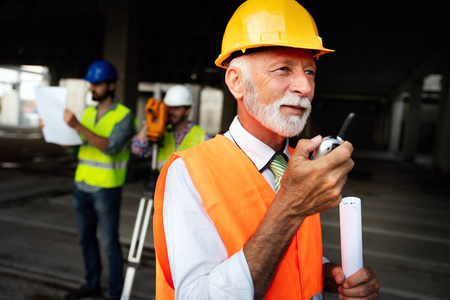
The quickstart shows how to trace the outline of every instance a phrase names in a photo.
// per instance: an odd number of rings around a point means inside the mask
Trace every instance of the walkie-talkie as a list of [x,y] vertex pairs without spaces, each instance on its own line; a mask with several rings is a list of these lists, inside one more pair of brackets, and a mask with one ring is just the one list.
[[322,142],[319,146],[312,154],[309,158],[311,160],[317,159],[329,153],[335,149],[337,147],[344,143],[344,139],[343,138],[345,135],[355,115],[353,112],[349,113],[344,122],[337,136],[328,136],[323,138]]

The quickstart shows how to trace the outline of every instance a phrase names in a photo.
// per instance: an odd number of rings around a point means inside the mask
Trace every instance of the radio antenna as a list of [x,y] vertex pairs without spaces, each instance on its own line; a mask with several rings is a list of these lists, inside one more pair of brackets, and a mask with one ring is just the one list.
[[347,132],[353,120],[355,115],[352,111],[351,113],[349,113],[344,122],[338,134],[338,138],[339,137],[343,139]]

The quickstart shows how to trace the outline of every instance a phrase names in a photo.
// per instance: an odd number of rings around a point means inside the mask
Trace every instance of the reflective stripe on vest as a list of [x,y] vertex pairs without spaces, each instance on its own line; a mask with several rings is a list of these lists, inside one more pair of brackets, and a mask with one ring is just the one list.
[[[201,198],[206,211],[213,222],[227,250],[228,257],[241,250],[244,244],[256,230],[276,195],[268,183],[258,171],[250,159],[233,142],[218,134],[215,138],[183,152],[173,154],[169,159],[161,172],[155,192],[154,241],[157,261],[156,288],[156,299],[173,299],[174,291],[167,251],[163,223],[162,210],[164,198],[165,181],[168,167],[176,158],[181,157]],[[270,289],[264,299],[320,299],[323,288],[322,267],[322,248],[320,220],[320,216],[317,214],[306,218],[293,238],[283,259],[280,263]]]
[[127,167],[127,162],[116,162],[108,163],[95,161],[91,160],[81,159],[79,160],[79,164],[81,164],[93,167],[105,169],[113,169],[111,170],[125,168]]
[[[79,148],[78,157],[79,161],[75,175],[75,181],[83,181],[91,185],[106,188],[112,188],[122,186],[125,181],[127,169],[127,165],[130,155],[128,144],[120,151],[111,155],[104,153],[97,148],[87,143],[85,143]],[[96,122],[97,109],[94,107],[88,107],[85,111],[81,124],[94,133],[103,137],[108,138],[116,124],[122,120],[127,114],[131,112],[128,108],[118,102],[115,108],[109,111]],[[81,138],[86,141],[84,137]]]
[[206,133],[206,131],[201,128],[197,125],[194,125],[189,131],[184,138],[180,144],[178,149],[175,151],[175,141],[173,132],[166,132],[164,138],[163,142],[163,146],[159,149],[158,153],[157,166],[160,171],[163,166],[172,153],[176,151],[183,151],[188,149],[204,141]]

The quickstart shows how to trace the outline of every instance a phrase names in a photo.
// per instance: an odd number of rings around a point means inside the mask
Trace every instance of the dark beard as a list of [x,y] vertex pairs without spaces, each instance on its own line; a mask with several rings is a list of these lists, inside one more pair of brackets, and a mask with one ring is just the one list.
[[105,100],[110,96],[114,93],[113,92],[108,90],[102,95],[94,96],[94,93],[92,96],[92,100],[99,102],[103,102]]

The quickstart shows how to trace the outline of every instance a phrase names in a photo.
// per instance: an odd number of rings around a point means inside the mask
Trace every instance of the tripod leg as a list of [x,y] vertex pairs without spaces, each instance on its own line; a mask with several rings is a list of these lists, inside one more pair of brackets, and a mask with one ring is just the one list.
[[121,300],[126,300],[130,299],[130,295],[134,279],[136,271],[136,268],[133,266],[129,266],[127,269],[121,297]]
[[[151,199],[142,198],[140,202],[139,208],[136,220],[133,234],[129,252],[128,259],[129,265],[127,269],[124,283],[121,298],[121,300],[127,300],[129,299],[136,271],[140,265],[141,257],[144,244],[149,221],[150,221],[151,212],[153,207],[153,200]],[[145,212],[144,221],[142,218],[144,211],[145,208]],[[138,240],[138,236],[140,236],[139,242]]]

